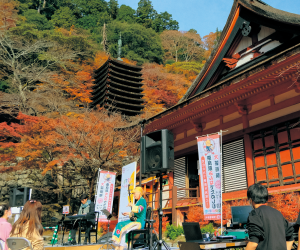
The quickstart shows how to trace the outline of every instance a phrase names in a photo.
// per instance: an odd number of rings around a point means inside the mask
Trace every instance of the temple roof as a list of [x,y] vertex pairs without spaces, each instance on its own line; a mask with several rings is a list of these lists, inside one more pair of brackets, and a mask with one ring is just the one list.
[[[256,25],[270,30],[274,29],[273,37],[267,37],[273,39],[269,41],[261,41],[264,42],[273,43],[281,38],[288,38],[280,44],[285,44],[287,40],[294,38],[300,34],[300,15],[295,14],[276,9],[259,0],[234,0],[232,8],[219,40],[218,44],[194,81],[184,96],[179,102],[180,103],[200,93],[220,80],[225,78],[224,76],[234,75],[233,72],[234,70],[237,74],[238,68],[231,69],[220,77],[224,69],[219,67],[226,59],[226,55],[228,58],[226,67],[231,64],[230,58],[234,62],[239,60],[239,58],[232,58],[236,49],[243,38],[241,34],[244,27],[242,26],[252,26],[253,31]],[[261,60],[266,59],[266,56],[260,58]],[[259,50],[263,46],[258,44]],[[255,46],[250,47],[246,49],[253,49]],[[271,56],[272,52],[268,54]],[[281,52],[284,46],[280,46],[282,47]],[[254,59],[259,59],[259,56],[258,57]],[[277,49],[278,52],[281,51]]]

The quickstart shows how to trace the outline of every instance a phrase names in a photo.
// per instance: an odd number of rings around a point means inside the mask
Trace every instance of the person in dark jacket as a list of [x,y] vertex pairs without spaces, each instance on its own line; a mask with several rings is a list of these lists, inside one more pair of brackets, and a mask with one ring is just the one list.
[[[89,234],[91,229],[91,227],[95,225],[95,204],[90,200],[89,200],[87,195],[86,194],[82,194],[80,198],[81,202],[81,205],[78,211],[78,214],[79,215],[86,215],[87,223],[86,221],[85,230],[85,237],[84,244],[86,244],[89,238]],[[76,239],[75,241],[76,233],[76,232],[78,228],[78,223],[75,223],[72,230],[71,231],[71,237],[72,239],[71,244],[76,244]],[[77,215],[77,214],[73,214],[76,215]]]
[[279,211],[273,208],[266,205],[268,198],[268,191],[266,187],[258,184],[253,184],[248,188],[247,195],[250,203],[254,209],[250,212],[248,219],[247,227],[249,236],[249,241],[245,250],[290,250],[292,246],[293,242],[293,234],[294,230],[292,226],[290,226],[288,222]]

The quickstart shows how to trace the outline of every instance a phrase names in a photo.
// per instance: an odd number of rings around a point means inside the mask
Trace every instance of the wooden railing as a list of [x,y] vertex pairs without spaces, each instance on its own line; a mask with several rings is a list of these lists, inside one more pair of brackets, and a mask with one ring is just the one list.
[[[177,223],[177,213],[176,209],[177,203],[178,201],[183,200],[195,199],[199,202],[200,201],[199,188],[178,188],[174,185],[171,189],[166,189],[161,191],[164,192],[170,192],[171,190],[171,198],[166,198],[161,200],[164,201],[162,202],[167,201],[166,205],[167,206],[162,208],[171,208],[172,210],[172,223],[178,224]],[[148,206],[152,207],[154,211],[158,209],[160,205],[159,206],[160,195],[160,191],[159,189],[156,191],[151,193],[149,192],[145,194]],[[189,192],[189,193],[188,197],[179,197],[177,196],[177,192],[182,190],[189,191]],[[195,191],[196,195],[195,197],[191,197],[192,192],[190,192],[191,191]],[[150,201],[149,196],[152,195],[152,199]],[[155,200],[153,197],[155,194]]]

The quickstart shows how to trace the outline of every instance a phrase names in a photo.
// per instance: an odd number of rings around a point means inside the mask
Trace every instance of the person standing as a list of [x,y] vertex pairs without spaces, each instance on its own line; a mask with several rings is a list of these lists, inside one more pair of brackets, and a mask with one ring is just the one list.
[[124,212],[123,215],[125,216],[129,215],[130,217],[135,216],[137,217],[136,221],[127,220],[125,221],[119,222],[116,226],[113,232],[112,240],[114,245],[116,246],[115,250],[123,250],[123,248],[127,246],[128,239],[127,238],[127,233],[133,230],[140,229],[144,228],[145,224],[147,205],[146,201],[143,197],[143,193],[144,193],[143,189],[140,187],[136,187],[132,192],[134,195],[134,197],[137,202],[135,205],[133,203],[129,203],[128,206],[132,207],[132,212]]
[[[87,244],[88,239],[89,241],[89,236],[91,228],[91,226],[94,226],[95,224],[95,204],[90,200],[89,200],[87,195],[86,194],[82,194],[80,198],[81,201],[81,205],[78,211],[78,214],[79,215],[86,215],[86,219],[87,219],[85,227],[85,237],[84,244]],[[76,239],[75,241],[76,236],[76,232],[78,228],[79,224],[77,221],[74,225],[72,230],[71,231],[71,237],[72,239],[71,244],[76,244]],[[73,214],[76,215],[77,215],[77,214]]]
[[5,205],[0,205],[0,243],[2,247],[2,249],[7,250],[8,250],[8,247],[6,243],[6,239],[8,238],[10,233],[12,229],[12,225],[7,221],[11,216],[12,214],[11,209],[8,204],[3,204]]
[[259,184],[253,184],[248,188],[247,195],[249,201],[253,208],[254,208],[249,215],[248,220],[247,226],[249,237],[249,241],[246,247],[246,250],[290,250],[292,246],[293,242],[293,234],[294,230],[292,226],[290,226],[288,222],[279,211],[273,208],[266,205],[268,198],[268,191],[266,187]]
[[[42,204],[38,201],[34,200],[28,200],[25,204],[18,220],[13,224],[11,232],[10,237],[24,237],[28,239],[31,243],[33,250],[44,250],[44,243],[42,235],[43,235],[43,227],[41,223]],[[28,247],[23,250],[29,250]]]

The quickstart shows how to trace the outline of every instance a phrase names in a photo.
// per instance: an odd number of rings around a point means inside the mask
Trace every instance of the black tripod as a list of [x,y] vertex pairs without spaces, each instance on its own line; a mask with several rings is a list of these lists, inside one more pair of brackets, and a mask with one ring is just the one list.
[[[164,246],[167,250],[171,250],[171,249],[168,245],[162,238],[162,219],[163,215],[162,206],[162,192],[163,184],[162,186],[163,173],[161,173],[156,176],[160,178],[159,184],[160,182],[160,195],[159,204],[160,202],[159,211],[159,238],[153,245],[153,249],[156,249],[161,250],[162,245],[164,245]],[[151,247],[150,245],[150,250],[152,250]]]

